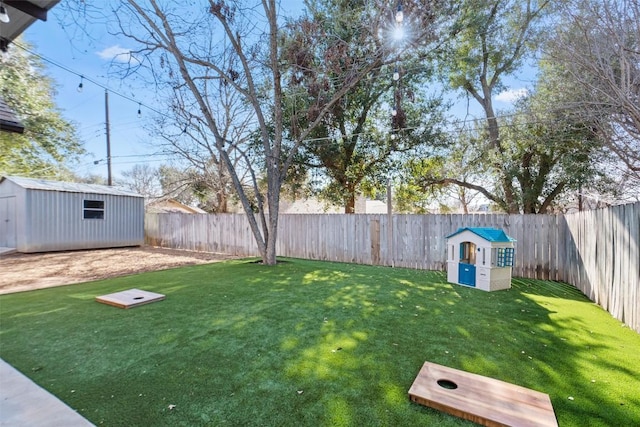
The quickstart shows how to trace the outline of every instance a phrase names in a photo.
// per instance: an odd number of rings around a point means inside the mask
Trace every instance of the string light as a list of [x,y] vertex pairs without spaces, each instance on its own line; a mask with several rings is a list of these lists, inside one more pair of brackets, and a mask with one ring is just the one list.
[[[78,92],[81,92],[83,88],[83,80],[86,80],[103,89],[107,90],[125,100],[132,102],[138,102],[140,106],[143,105],[139,101],[120,92],[116,91],[97,81],[90,78],[86,78],[78,72],[73,70],[68,67],[57,62],[22,45],[19,42],[15,41],[11,44],[37,57],[50,64],[79,77],[81,80],[78,86]],[[168,116],[156,109],[145,104],[145,108],[161,116]]]
[[141,103],[140,101],[137,113],[139,119],[140,117],[141,119]]
[[[392,77],[395,86],[394,101],[394,106],[391,112],[393,118],[394,127],[402,126],[395,122],[399,112],[401,99],[401,92],[399,91],[400,79],[400,74],[399,67],[396,63]],[[404,32],[402,23],[404,19],[404,15],[401,1],[398,1],[396,14],[395,15],[396,26],[392,36],[398,41],[404,37]],[[399,116],[398,119],[402,119]]]
[[394,81],[398,81],[400,79],[400,75],[398,67],[396,66],[394,69],[393,77],[392,75]]
[[4,5],[2,4],[0,4],[0,22],[4,23],[8,23],[10,22],[10,18]]
[[398,2],[397,11],[395,17],[396,22],[399,24],[400,24],[403,22],[404,16],[401,2]]

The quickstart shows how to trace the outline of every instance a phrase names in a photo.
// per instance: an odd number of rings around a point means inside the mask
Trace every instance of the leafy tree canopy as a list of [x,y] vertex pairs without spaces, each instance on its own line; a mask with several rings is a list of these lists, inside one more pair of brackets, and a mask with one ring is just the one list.
[[[15,47],[0,55],[0,95],[15,112],[25,127],[24,134],[0,132],[0,175],[16,175],[34,177],[64,178],[69,176],[69,168],[85,151],[77,137],[74,125],[63,118],[61,112],[56,106],[53,98],[55,94],[53,81],[45,74],[44,67],[39,58]],[[25,41],[20,41],[20,45],[26,45]]]
[[[372,196],[383,188],[388,176],[401,158],[424,152],[424,148],[438,143],[438,125],[441,121],[442,101],[439,96],[428,96],[418,88],[431,78],[431,65],[417,60],[418,56],[426,57],[434,48],[437,19],[442,16],[439,3],[403,2],[405,23],[395,23],[393,9],[387,9],[388,22],[380,27],[354,26],[352,22],[366,22],[386,9],[378,3],[323,0],[307,3],[308,14],[288,28],[283,55],[292,66],[286,73],[287,83],[283,106],[287,139],[295,140],[308,123],[314,121],[325,102],[353,79],[352,63],[365,63],[386,45],[392,47],[381,66],[372,70],[333,106],[300,146],[288,181],[300,189],[302,181],[310,184],[313,193],[328,201],[345,207],[345,213],[354,213],[357,194],[362,193]],[[332,43],[329,34],[336,34],[340,43]],[[404,37],[394,36],[394,32],[405,31]]]

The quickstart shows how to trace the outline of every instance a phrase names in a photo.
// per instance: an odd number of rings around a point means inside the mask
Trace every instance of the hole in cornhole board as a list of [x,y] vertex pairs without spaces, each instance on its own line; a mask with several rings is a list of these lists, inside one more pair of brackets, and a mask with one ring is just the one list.
[[553,427],[558,425],[549,395],[513,384],[428,362],[425,362],[409,390],[409,396],[412,401],[485,426],[538,426]]
[[117,307],[126,309],[158,301],[165,299],[165,295],[157,293],[136,289],[131,289],[97,297],[96,296],[96,301]]
[[442,387],[447,389],[451,389],[452,390],[457,388],[459,386],[452,381],[444,379],[441,379],[437,381],[437,384]]

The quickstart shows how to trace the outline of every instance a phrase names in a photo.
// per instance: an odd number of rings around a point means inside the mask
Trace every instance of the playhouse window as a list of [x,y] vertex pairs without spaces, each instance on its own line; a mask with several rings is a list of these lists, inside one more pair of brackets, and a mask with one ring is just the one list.
[[471,242],[462,242],[460,245],[460,263],[469,264],[476,264],[476,245]]
[[104,201],[100,200],[83,200],[83,219],[104,219]]
[[514,259],[514,248],[497,248],[497,261],[496,265],[499,267],[512,267]]

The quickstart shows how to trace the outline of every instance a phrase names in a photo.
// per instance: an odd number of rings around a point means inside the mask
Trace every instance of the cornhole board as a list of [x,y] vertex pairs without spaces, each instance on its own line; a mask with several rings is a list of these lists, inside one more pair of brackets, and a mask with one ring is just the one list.
[[126,309],[158,301],[165,299],[165,295],[142,290],[136,289],[131,289],[97,297],[96,296],[96,301],[117,307]]
[[496,426],[547,427],[558,426],[554,411],[549,396],[543,393],[498,380],[428,362],[425,362],[409,390],[409,396],[412,401],[482,425],[492,427]]

